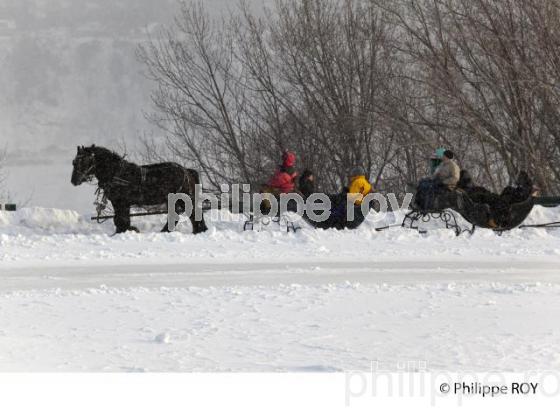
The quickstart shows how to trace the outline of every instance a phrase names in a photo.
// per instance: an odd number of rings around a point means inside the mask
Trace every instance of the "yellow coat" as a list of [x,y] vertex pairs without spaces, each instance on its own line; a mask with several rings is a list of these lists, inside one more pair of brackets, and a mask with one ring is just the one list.
[[372,187],[364,175],[356,176],[351,178],[349,189],[349,195],[355,198],[354,203],[357,205],[361,205],[363,198],[367,195],[372,192]]

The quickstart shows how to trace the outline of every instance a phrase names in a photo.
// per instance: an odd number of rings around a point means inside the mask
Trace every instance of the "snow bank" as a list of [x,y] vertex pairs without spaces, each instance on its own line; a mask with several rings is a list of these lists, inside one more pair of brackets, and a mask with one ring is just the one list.
[[[0,213],[0,260],[6,269],[23,268],[38,264],[55,266],[128,265],[192,265],[213,263],[228,264],[228,272],[240,264],[272,264],[317,263],[321,269],[333,267],[333,273],[374,266],[386,262],[405,271],[424,263],[431,267],[467,266],[473,263],[493,261],[506,269],[518,267],[518,262],[525,263],[543,261],[549,264],[557,264],[560,257],[560,230],[528,229],[516,229],[499,236],[489,230],[479,229],[471,236],[465,234],[457,238],[452,230],[445,229],[440,222],[431,222],[427,235],[421,235],[416,231],[399,227],[379,232],[374,228],[402,222],[404,211],[380,215],[372,212],[361,227],[355,231],[315,230],[302,221],[297,222],[303,229],[295,233],[286,233],[286,229],[274,224],[257,228],[262,230],[243,232],[244,217],[224,211],[214,211],[206,214],[209,231],[200,235],[192,235],[189,221],[180,224],[178,233],[159,234],[166,217],[139,218],[133,221],[142,234],[130,233],[115,236],[112,220],[100,225],[89,220],[89,216],[70,211],[52,209],[30,208],[11,213]],[[560,220],[560,210],[536,207],[528,222],[548,222]]]
[[[86,235],[109,234],[113,234],[115,229],[112,220],[108,220],[101,224],[95,221],[91,221],[92,214],[88,214],[82,215],[75,211],[49,208],[43,208],[36,207],[32,208],[23,208],[15,212],[0,211],[0,234],[13,235],[41,235],[64,234],[81,234]],[[166,220],[166,216],[148,216],[150,217],[133,218],[132,223],[136,226],[143,232],[159,232],[165,224]],[[181,232],[190,232],[190,226],[186,223],[181,223],[179,230]]]
[[551,208],[539,206],[535,206],[527,219],[523,224],[539,224],[560,221],[560,207]]
[[88,220],[89,218],[71,210],[66,210],[46,208],[24,208],[14,212],[0,211],[0,234],[16,235],[37,234],[43,235],[54,234],[98,233],[99,229]]

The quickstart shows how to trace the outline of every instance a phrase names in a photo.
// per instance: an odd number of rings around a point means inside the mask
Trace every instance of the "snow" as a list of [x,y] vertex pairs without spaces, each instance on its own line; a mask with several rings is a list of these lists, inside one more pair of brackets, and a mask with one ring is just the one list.
[[[373,215],[356,231],[323,231],[311,229],[301,221],[303,230],[290,234],[272,225],[256,232],[242,232],[242,220],[223,211],[209,214],[209,232],[194,237],[187,222],[176,233],[159,234],[164,218],[152,217],[134,221],[143,233],[114,236],[111,222],[101,225],[91,222],[88,215],[60,209],[28,208],[12,213],[0,211],[0,371],[343,371],[369,368],[374,360],[388,369],[397,369],[401,362],[425,362],[429,370],[478,371],[560,370],[558,317],[560,312],[560,230],[516,230],[500,236],[484,230],[456,238],[453,233],[434,224],[427,235],[398,228],[377,233],[373,228],[402,219],[403,214]],[[560,220],[560,210],[535,207],[528,223]]]

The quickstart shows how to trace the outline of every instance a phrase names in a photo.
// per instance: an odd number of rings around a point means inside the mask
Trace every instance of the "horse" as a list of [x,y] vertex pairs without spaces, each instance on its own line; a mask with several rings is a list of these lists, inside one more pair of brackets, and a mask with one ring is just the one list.
[[[71,182],[74,186],[78,186],[95,178],[98,184],[98,189],[102,191],[105,199],[112,203],[115,214],[113,219],[117,234],[129,231],[139,231],[130,223],[130,207],[146,207],[167,205],[169,193],[180,193],[188,195],[195,204],[195,189],[200,183],[200,179],[197,171],[185,168],[178,164],[170,162],[140,166],[125,160],[122,156],[106,148],[93,145],[89,147],[77,147],[77,153],[73,163],[73,170]],[[198,221],[194,210],[189,217],[192,224],[194,234],[205,232],[207,228],[201,211],[199,213],[201,217]],[[178,201],[176,212],[179,214],[184,212],[185,208],[183,201]],[[169,232],[169,227],[167,223],[161,232]]]

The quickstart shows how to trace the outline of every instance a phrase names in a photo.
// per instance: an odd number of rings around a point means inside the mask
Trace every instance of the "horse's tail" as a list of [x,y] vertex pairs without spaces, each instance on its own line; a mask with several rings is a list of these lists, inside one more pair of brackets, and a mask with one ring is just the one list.
[[201,191],[202,189],[201,180],[199,172],[193,169],[184,169],[184,174],[183,189],[186,190],[186,193],[194,195],[196,191],[197,186],[200,186]]
[[187,169],[186,172],[186,176],[188,187],[189,194],[190,193],[194,195],[197,189],[198,185],[201,191],[203,189],[202,188],[200,176],[199,172],[193,169]]
[[194,182],[195,185],[200,185],[202,189],[202,187],[200,177],[200,175],[198,171],[194,170],[188,170],[191,172]]
[[[190,194],[194,196],[197,195],[197,191],[200,192],[202,191],[202,186],[200,176],[198,171],[191,169],[187,169],[187,177],[191,182],[191,186],[192,190]],[[193,226],[193,233],[198,234],[207,231],[207,227],[203,215],[201,220],[195,220],[193,216],[191,216],[191,222]],[[197,190],[197,186],[199,187]]]

